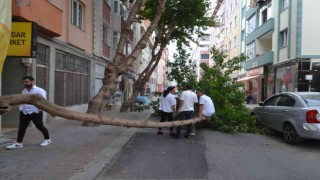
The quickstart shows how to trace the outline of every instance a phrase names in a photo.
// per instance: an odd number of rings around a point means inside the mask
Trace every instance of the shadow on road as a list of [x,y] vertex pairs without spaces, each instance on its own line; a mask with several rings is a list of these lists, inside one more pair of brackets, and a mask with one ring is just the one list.
[[192,136],[188,139],[181,138],[179,139],[174,139],[169,136],[169,132],[167,131],[162,135],[157,135],[155,129],[146,129],[136,134],[126,146],[121,154],[112,165],[103,171],[97,179],[116,178],[146,178],[169,179],[206,179],[207,167],[205,152],[205,144],[203,135],[199,132],[196,136]]

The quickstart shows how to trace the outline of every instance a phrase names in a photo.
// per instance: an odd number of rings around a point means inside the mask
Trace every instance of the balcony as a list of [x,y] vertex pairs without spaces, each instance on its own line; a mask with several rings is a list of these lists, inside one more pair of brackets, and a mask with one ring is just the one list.
[[273,31],[274,29],[274,18],[270,18],[270,19],[256,29],[246,37],[246,44],[248,44],[255,40],[256,39],[257,39],[270,31]]
[[246,11],[246,19],[249,19],[252,15],[256,13],[257,9],[257,7],[253,8],[248,9],[247,13]]
[[62,11],[48,1],[40,0],[30,0],[18,1],[14,0],[13,2],[12,0],[12,14],[13,18],[18,20],[25,21],[29,21],[34,22],[38,24],[38,31],[42,33],[52,37],[56,37],[61,36],[62,32]]
[[265,53],[252,59],[245,62],[244,67],[247,70],[258,67],[260,67],[267,64],[272,64],[273,62],[274,53],[273,51],[269,51]]

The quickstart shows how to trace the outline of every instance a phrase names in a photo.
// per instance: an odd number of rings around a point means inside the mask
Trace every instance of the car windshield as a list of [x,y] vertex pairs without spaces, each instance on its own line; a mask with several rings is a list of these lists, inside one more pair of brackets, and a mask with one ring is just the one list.
[[320,94],[302,94],[304,95],[300,95],[305,101],[309,106],[320,106]]

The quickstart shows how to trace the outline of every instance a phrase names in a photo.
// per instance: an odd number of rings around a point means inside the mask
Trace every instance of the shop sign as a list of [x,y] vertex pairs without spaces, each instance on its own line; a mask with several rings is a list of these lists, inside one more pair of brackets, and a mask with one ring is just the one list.
[[27,57],[32,58],[36,56],[36,24],[32,22],[12,22],[11,32],[10,43],[8,51],[7,56],[18,57]]
[[305,75],[305,79],[310,81],[313,80],[313,75]]

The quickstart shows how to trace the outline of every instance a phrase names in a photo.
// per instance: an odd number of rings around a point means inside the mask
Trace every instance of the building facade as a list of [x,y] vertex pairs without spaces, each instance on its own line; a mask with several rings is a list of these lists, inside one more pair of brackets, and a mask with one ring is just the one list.
[[320,15],[316,8],[320,5],[318,1],[286,0],[281,0],[277,1],[271,0],[259,0],[245,1],[242,1],[242,18],[244,18],[246,24],[241,24],[246,30],[241,32],[245,47],[240,48],[246,53],[248,59],[243,66],[247,73],[243,80],[246,84],[248,90],[253,92],[257,101],[262,101],[273,94],[279,92],[287,91],[291,92],[296,91],[319,91],[319,84],[317,79],[319,79],[318,69],[320,50],[315,44],[319,38],[315,33],[320,30],[320,26],[313,17]]
[[[34,46],[33,57],[31,58],[8,56],[4,65],[1,82],[1,95],[16,94],[21,93],[23,87],[21,83],[22,76],[30,75],[35,77],[37,86],[44,88],[47,92],[48,100],[60,106],[76,110],[83,107],[99,90],[102,86],[102,79],[104,76],[104,67],[111,61],[114,56],[116,47],[120,37],[121,27],[124,21],[127,17],[130,9],[130,4],[124,4],[119,0],[68,0],[64,1],[56,0],[45,1],[31,0],[17,1],[19,0],[12,0],[12,18],[13,22],[30,22],[36,26],[36,36]],[[130,77],[132,80],[137,72],[136,62],[128,68],[130,69],[129,73],[119,77],[119,83],[120,101],[129,96],[130,90]],[[3,115],[2,116],[1,128],[17,127],[19,122],[18,108]],[[129,34],[124,54],[129,54],[136,39],[132,30]],[[52,121],[52,116],[45,116],[46,122]],[[122,80],[126,85],[121,85]]]

